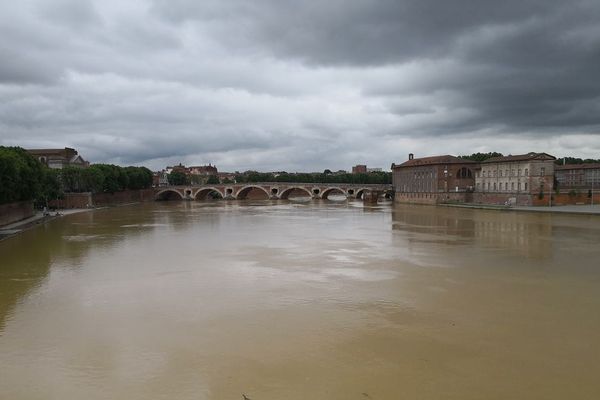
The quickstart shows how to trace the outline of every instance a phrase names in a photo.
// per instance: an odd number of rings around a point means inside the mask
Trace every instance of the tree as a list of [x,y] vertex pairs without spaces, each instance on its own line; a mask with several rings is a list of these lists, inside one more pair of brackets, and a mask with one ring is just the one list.
[[220,184],[220,181],[217,175],[211,175],[208,177],[207,184],[212,184],[212,185],[216,184]]
[[8,147],[0,146],[0,203],[7,203],[19,201],[33,200],[40,194],[41,188],[41,180],[44,166],[36,159],[29,154],[24,149],[17,147]]
[[48,202],[53,199],[57,199],[63,196],[63,192],[61,186],[60,179],[60,175],[58,170],[54,170],[44,166],[42,173],[41,180],[40,193],[37,197],[36,201],[36,205],[42,207],[48,207]]
[[184,185],[189,184],[189,180],[188,176],[184,173],[179,171],[172,171],[168,176],[168,181],[170,185]]
[[484,153],[479,152],[469,155],[463,155],[459,156],[459,158],[480,162],[484,161],[490,158],[497,157],[501,157],[504,155],[501,153],[496,152],[492,152]]

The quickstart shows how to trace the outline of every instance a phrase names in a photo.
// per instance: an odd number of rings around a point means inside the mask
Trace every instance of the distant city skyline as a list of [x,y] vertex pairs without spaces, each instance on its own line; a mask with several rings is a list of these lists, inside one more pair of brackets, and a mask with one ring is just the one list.
[[211,163],[223,171],[296,171],[349,170],[357,164],[388,170],[391,164],[405,161],[411,152],[417,157],[495,151],[505,154],[544,152],[560,157],[600,158],[600,30],[596,27],[600,14],[600,3],[588,1],[471,1],[334,0],[329,2],[148,0],[132,2],[76,0],[34,0],[0,3],[0,144],[28,148],[76,148],[86,161],[145,166],[157,171],[172,164],[201,165]]

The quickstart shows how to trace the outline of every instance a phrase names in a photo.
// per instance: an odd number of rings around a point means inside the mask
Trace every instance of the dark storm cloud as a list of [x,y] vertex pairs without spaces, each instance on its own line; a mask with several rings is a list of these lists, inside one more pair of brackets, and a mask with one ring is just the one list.
[[148,163],[155,168],[174,162],[216,162],[228,169],[260,168],[297,169],[347,168],[358,161],[385,167],[406,152],[528,151],[537,145],[537,150],[598,157],[600,150],[600,4],[596,1],[452,1],[352,0],[306,1],[139,0],[134,2],[74,0],[32,0],[0,6],[0,144],[20,144],[30,147],[74,145],[95,161]]

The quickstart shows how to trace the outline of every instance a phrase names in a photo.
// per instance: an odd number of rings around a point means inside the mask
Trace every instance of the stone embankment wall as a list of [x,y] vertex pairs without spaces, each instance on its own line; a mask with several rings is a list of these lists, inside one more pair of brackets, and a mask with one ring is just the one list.
[[129,190],[112,193],[66,193],[63,199],[50,201],[50,207],[64,209],[96,207],[150,201],[154,200],[154,189],[143,189],[141,190]]
[[472,202],[473,193],[461,192],[435,193],[412,193],[396,192],[394,199],[395,203],[414,204],[419,204],[434,205],[447,202],[466,203]]
[[[558,194],[553,194],[553,205],[573,205],[592,204],[592,198],[588,196],[588,190],[584,190],[580,192],[575,192],[570,194],[567,192],[562,192]],[[593,198],[593,204],[600,204],[600,193],[594,193]]]
[[0,226],[8,225],[8,224],[28,218],[34,215],[33,202],[29,201],[19,202],[11,203],[0,205]]

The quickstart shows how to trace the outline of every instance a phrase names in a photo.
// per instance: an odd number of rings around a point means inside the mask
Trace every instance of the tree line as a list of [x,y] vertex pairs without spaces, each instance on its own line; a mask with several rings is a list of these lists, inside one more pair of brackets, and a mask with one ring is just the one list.
[[[593,159],[589,158],[585,159],[567,156],[567,157],[556,158],[555,165],[571,164],[600,163],[600,159]],[[493,152],[483,153],[479,152],[468,155],[462,155],[458,157],[460,158],[480,162],[484,161],[490,158],[497,157],[502,157],[503,153]]]
[[241,183],[271,182],[292,183],[335,183],[358,184],[391,184],[392,179],[391,172],[375,172],[354,174],[350,173],[293,173],[282,172],[277,174],[269,173],[262,173],[254,171],[249,171],[243,174],[235,176],[236,182]]
[[144,189],[152,186],[152,172],[144,167],[123,167],[105,164],[94,164],[87,168],[68,167],[58,170],[49,168],[21,148],[0,146],[0,204],[33,200],[39,205],[47,204],[48,200],[59,198],[66,192],[107,192],[112,193],[128,189]]

